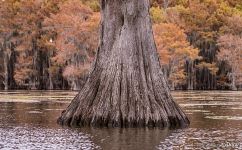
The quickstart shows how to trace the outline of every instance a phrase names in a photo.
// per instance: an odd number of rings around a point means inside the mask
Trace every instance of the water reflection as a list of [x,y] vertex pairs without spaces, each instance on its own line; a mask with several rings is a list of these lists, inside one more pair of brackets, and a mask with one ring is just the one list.
[[140,128],[136,129],[134,128],[124,129],[116,128],[112,129],[102,128],[83,128],[85,129],[80,129],[81,132],[86,133],[90,135],[92,135],[92,140],[99,145],[102,149],[109,150],[109,149],[114,150],[144,150],[155,149],[157,144],[158,146],[160,142],[160,141],[165,139],[170,133],[170,131],[166,129],[164,130],[156,129]]
[[122,129],[116,128],[112,129],[102,128],[86,128],[76,129],[62,128],[56,124],[56,120],[60,113],[69,103],[71,99],[75,96],[76,92],[60,91],[44,92],[36,91],[32,92],[26,91],[14,91],[10,92],[0,92],[0,149],[109,149],[119,150],[125,149],[129,150],[150,149],[194,149],[198,148],[205,149],[242,149],[240,143],[242,143],[242,92],[217,91],[172,92],[175,99],[183,108],[188,115],[191,121],[191,128],[180,130],[166,130],[143,128],[134,129],[136,128]]

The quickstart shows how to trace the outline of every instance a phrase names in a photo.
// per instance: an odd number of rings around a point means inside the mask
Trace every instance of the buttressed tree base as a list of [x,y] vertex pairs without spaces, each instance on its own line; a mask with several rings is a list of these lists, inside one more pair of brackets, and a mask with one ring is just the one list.
[[95,59],[87,81],[82,89],[62,114],[58,120],[58,124],[73,126],[97,126],[120,127],[142,127],[146,126],[157,127],[175,127],[186,126],[190,123],[187,117],[178,105],[174,102],[169,90],[168,86],[161,69],[152,30],[152,25],[149,13],[149,0],[100,0],[101,12],[101,18],[100,40]]

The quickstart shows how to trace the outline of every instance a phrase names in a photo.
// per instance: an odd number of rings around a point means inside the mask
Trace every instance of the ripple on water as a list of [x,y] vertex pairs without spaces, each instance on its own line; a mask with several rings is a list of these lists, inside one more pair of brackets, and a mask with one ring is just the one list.
[[32,128],[26,127],[15,127],[1,128],[0,126],[0,149],[29,149],[27,150],[36,149],[51,149],[49,150],[56,149],[81,149],[85,150],[100,149],[100,147],[93,143],[90,136],[86,134],[68,129],[48,129],[33,127]]
[[29,114],[42,114],[44,112],[38,111],[28,111]]
[[206,116],[205,118],[219,120],[242,120],[242,117],[240,116]]
[[166,140],[161,142],[157,148],[157,149],[161,150],[165,150],[196,149],[242,149],[242,130],[234,129],[221,130],[213,129],[202,129],[188,128],[190,129],[180,130],[175,130],[171,135],[166,138]]

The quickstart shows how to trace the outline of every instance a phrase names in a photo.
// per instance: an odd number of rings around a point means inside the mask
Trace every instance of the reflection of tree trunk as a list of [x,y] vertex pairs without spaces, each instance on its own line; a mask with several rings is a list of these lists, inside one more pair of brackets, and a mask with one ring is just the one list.
[[189,122],[186,116],[178,105],[174,102],[169,90],[163,74],[160,65],[153,36],[149,14],[149,0],[101,0],[101,4],[102,14],[100,43],[94,64],[87,81],[81,91],[74,99],[58,120],[59,124],[70,125],[76,125],[80,126],[84,125],[101,126],[162,126],[180,126],[187,125]]

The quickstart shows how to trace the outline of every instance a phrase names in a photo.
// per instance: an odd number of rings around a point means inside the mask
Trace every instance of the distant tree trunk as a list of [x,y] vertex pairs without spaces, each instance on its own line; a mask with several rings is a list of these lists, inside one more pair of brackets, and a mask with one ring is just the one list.
[[171,81],[170,89],[173,91],[174,91],[176,86],[174,81]]
[[51,90],[55,89],[54,88],[52,79],[52,75],[50,73],[49,78],[49,85],[48,89]]
[[165,12],[168,7],[170,3],[170,1],[168,0],[163,0],[163,6],[165,10]]
[[231,74],[231,83],[232,81],[231,85],[231,89],[234,91],[238,90],[236,86],[236,75],[233,71]]
[[8,67],[9,57],[6,51],[2,54],[4,54],[4,90],[9,90],[9,85],[8,87],[9,83],[9,81],[8,78],[9,80]]
[[[53,90],[54,88],[53,82],[52,78],[53,76],[51,71],[47,72],[49,73],[48,79],[49,77],[49,84],[48,88],[49,90]],[[49,57],[48,59],[49,63],[48,61],[49,65],[49,68],[51,68],[51,62]]]
[[69,84],[71,87],[70,86],[71,90],[80,90],[81,88],[80,87],[80,83],[78,82],[78,78],[74,77],[71,77],[69,80]]
[[187,63],[187,69],[186,67],[187,73],[187,90],[193,90],[194,88],[194,75],[195,77],[194,68],[194,62],[191,60],[187,60],[186,65]]
[[13,45],[12,43],[8,43],[5,41],[3,45],[3,60],[4,76],[4,90],[8,90],[13,88],[15,84],[14,79],[14,67],[15,59]]
[[42,64],[41,63],[40,57],[40,53],[39,49],[37,45],[37,42],[34,38],[32,42],[33,59],[33,73],[34,73],[32,78],[31,89],[34,90],[40,89],[40,81],[41,73],[40,68]]
[[78,95],[77,95],[58,120],[58,123],[63,125],[80,126],[86,125],[91,126],[127,127],[146,126],[158,126],[162,127],[169,126],[185,126],[189,124],[189,120],[178,105],[174,102],[169,90],[168,86],[161,69],[157,52],[154,40],[149,12],[149,0],[101,0],[101,13],[102,17],[100,35],[100,41],[95,60],[87,81]]

